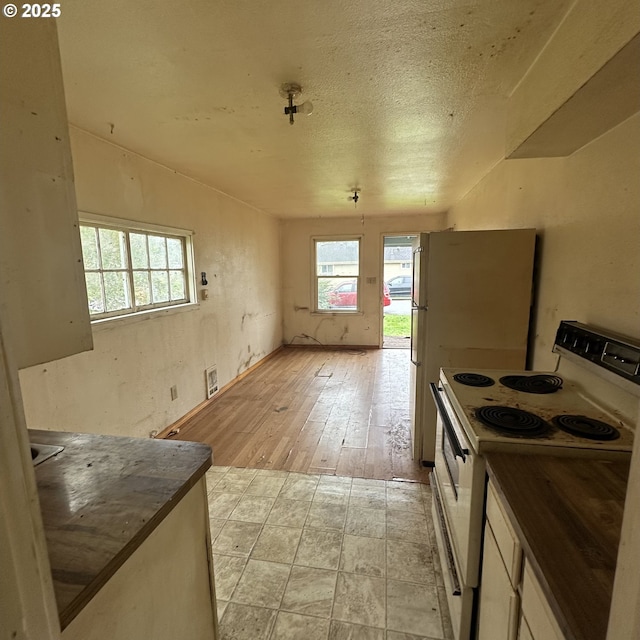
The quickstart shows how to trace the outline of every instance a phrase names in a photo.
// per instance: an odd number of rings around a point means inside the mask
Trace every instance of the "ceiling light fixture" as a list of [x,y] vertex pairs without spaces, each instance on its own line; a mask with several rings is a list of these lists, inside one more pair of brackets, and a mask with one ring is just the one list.
[[299,84],[295,83],[284,83],[280,89],[280,95],[288,100],[288,106],[285,106],[284,110],[284,114],[289,116],[289,121],[292,126],[294,123],[294,114],[298,113],[300,114],[311,115],[313,111],[313,105],[309,100],[299,105],[294,105],[293,101],[300,96],[303,90]]
[[359,198],[359,191],[358,189],[354,189],[353,191],[353,195],[348,198],[350,200],[354,202],[354,205],[357,205]]

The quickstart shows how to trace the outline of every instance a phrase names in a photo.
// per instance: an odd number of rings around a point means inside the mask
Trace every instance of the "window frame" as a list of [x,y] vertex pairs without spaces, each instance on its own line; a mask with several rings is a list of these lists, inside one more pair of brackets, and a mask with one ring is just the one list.
[[[193,240],[194,232],[190,230],[102,215],[78,211],[79,227],[88,227],[108,229],[125,233],[125,240],[127,264],[125,268],[112,270],[126,272],[129,284],[132,306],[124,310],[108,311],[97,314],[90,314],[90,320],[92,324],[99,324],[111,321],[132,318],[147,317],[152,314],[164,313],[184,308],[197,306],[197,296]],[[136,270],[132,268],[130,233],[140,233],[159,236],[166,238],[176,238],[181,240],[183,244],[183,256],[185,276],[185,300],[161,302],[148,305],[136,306],[133,282],[133,275]],[[98,273],[103,270],[90,269],[90,273]],[[83,272],[88,272],[83,260]],[[167,272],[173,271],[167,264]],[[154,271],[150,266],[149,271]]]
[[[325,315],[328,314],[336,314],[357,315],[362,314],[361,294],[362,292],[361,282],[362,278],[362,235],[355,235],[335,236],[311,236],[311,258],[312,262],[311,269],[312,280],[311,285],[312,304],[311,305],[312,313]],[[355,240],[358,244],[358,258],[357,265],[358,271],[357,275],[346,275],[342,276],[333,274],[329,276],[318,272],[318,267],[317,244],[320,242],[346,242]],[[319,282],[322,278],[326,279],[330,278],[336,280],[355,280],[357,291],[356,299],[357,303],[356,308],[341,309],[341,308],[320,309],[318,304]]]

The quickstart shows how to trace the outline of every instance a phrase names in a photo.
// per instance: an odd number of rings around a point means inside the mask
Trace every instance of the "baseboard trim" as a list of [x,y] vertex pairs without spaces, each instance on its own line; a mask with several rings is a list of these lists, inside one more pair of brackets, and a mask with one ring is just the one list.
[[156,437],[156,439],[164,439],[171,438],[178,433],[168,435],[173,431],[179,432],[182,425],[218,399],[245,377],[281,352],[284,347],[280,346],[256,363],[245,370],[224,386],[212,397],[203,401],[181,417],[176,421],[165,428]]
[[381,348],[376,345],[348,345],[340,344],[336,345],[326,344],[299,344],[288,344],[284,345],[284,348],[311,348],[315,349],[338,350],[377,350]]

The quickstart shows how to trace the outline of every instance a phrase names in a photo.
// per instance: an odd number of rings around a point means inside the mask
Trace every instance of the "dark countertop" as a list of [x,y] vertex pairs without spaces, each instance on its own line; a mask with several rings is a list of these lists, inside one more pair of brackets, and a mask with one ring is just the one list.
[[563,633],[572,640],[604,640],[606,635],[623,514],[630,460],[605,461],[582,458],[555,457],[546,455],[517,455],[501,453],[487,453],[486,458],[489,475],[503,501],[522,544],[526,557],[541,585]]
[[174,507],[201,478],[212,463],[211,447],[197,443],[33,430],[29,430],[30,442],[64,446],[65,450],[34,468],[35,472],[55,594],[62,628],[64,629],[116,571],[142,543]]

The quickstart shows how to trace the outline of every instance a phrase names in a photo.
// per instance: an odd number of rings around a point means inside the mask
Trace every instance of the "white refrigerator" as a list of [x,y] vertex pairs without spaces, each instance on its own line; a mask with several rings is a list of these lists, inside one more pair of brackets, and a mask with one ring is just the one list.
[[535,228],[487,231],[446,231],[420,234],[414,242],[411,324],[411,414],[413,458],[427,465],[433,465],[435,450],[436,410],[428,386],[428,382],[438,382],[440,367],[463,367],[472,371],[479,368],[525,369],[529,326],[533,296],[533,272],[536,235]]

